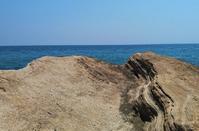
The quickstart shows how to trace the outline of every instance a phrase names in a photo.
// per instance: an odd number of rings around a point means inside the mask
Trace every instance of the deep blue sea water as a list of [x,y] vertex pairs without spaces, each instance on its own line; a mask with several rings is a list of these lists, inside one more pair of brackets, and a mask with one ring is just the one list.
[[93,45],[89,45],[61,46],[0,46],[0,68],[1,70],[10,69],[19,69],[25,67],[28,63],[37,58],[44,56],[62,56],[81,55],[94,57],[98,59],[106,61],[110,63],[117,64],[122,64],[126,62],[129,57],[135,53],[139,52],[152,51],[159,54],[174,57],[192,64],[199,66],[199,44],[192,44],[180,45],[178,44],[174,45],[168,44],[170,45],[105,45],[99,45],[101,46]]

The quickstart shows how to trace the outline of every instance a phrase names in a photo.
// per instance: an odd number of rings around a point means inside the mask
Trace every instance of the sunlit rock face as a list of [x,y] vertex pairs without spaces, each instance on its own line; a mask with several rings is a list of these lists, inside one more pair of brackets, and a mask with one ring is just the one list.
[[0,71],[0,130],[5,131],[140,131],[144,130],[153,131],[174,131],[199,130],[199,68],[172,58],[160,56],[151,52],[139,53],[134,55],[123,65],[113,65],[91,58],[79,56],[63,57],[43,57],[32,62],[25,68],[18,70]]

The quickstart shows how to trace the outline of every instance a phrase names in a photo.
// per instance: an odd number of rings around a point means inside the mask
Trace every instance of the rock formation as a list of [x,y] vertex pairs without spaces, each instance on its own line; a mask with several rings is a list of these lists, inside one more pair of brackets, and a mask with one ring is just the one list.
[[128,59],[127,64],[121,65],[113,65],[91,58],[78,56],[64,57],[43,57],[32,62],[25,68],[17,70],[0,71],[0,131],[143,131],[182,131],[199,130],[199,68],[178,60],[172,58],[160,56],[151,52],[138,53]]

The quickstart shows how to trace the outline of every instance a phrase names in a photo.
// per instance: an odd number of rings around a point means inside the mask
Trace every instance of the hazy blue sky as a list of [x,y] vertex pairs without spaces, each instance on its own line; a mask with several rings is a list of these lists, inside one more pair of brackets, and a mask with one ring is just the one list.
[[7,44],[16,45],[51,44],[140,44],[163,43],[195,43],[199,42],[199,0],[0,0],[0,45],[9,45]]

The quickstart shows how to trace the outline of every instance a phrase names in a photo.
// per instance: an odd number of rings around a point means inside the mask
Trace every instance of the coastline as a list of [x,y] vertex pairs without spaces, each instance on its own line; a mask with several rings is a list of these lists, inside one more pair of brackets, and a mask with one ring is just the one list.
[[0,71],[0,113],[1,121],[0,119],[0,130],[28,130],[32,129],[41,130],[104,130],[162,130],[166,129],[179,130],[197,130],[199,122],[197,119],[199,106],[199,89],[198,85],[199,77],[199,68],[175,59],[158,55],[150,52],[138,53],[129,58],[125,64],[121,65],[114,65],[88,57],[77,56],[69,57],[43,57],[32,62],[26,67],[20,70],[4,71]]

